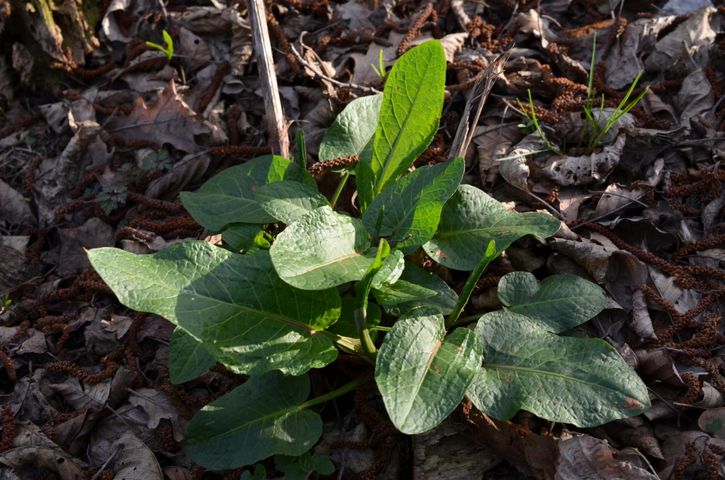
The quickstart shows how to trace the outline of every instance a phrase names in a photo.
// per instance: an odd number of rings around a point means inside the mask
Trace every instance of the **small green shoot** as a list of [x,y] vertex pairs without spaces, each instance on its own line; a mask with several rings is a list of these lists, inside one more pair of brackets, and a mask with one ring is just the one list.
[[[607,119],[606,123],[602,126],[599,119],[594,116],[596,92],[593,85],[594,74],[596,62],[596,42],[597,38],[595,32],[593,40],[592,57],[590,65],[588,82],[587,99],[583,108],[583,112],[588,125],[586,132],[589,137],[586,148],[586,153],[591,154],[601,143],[604,138],[618,120],[631,111],[638,104],[648,91],[650,87],[646,86],[633,100],[629,100],[633,93],[641,78],[644,72],[640,70],[633,80],[627,92],[617,106],[613,114]],[[605,101],[604,95],[602,95],[599,104],[599,112],[601,117],[603,113]]]
[[383,50],[381,48],[379,51],[379,63],[377,69],[374,64],[370,64],[373,70],[382,80],[386,80],[387,73],[384,60]]
[[153,42],[147,41],[145,43],[148,47],[156,49],[160,51],[165,54],[170,62],[173,56],[174,52],[174,47],[173,40],[171,36],[165,28],[162,32],[163,39],[165,43],[165,47],[159,44]]

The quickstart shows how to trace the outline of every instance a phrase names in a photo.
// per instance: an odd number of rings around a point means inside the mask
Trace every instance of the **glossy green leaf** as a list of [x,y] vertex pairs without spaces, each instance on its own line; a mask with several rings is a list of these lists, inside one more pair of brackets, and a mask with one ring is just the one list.
[[169,342],[169,374],[171,382],[175,384],[183,383],[194,379],[206,371],[216,363],[214,357],[206,350],[201,342],[177,327],[172,333]]
[[599,286],[580,277],[572,275],[556,275],[548,277],[539,283],[533,274],[526,272],[512,272],[501,278],[498,287],[498,296],[508,311],[524,315],[539,322],[548,330],[554,333],[559,333],[577,326],[596,316],[606,306],[606,297],[603,290]]
[[294,181],[281,181],[261,186],[254,194],[254,198],[263,210],[276,220],[280,221],[288,225],[311,211],[328,204],[327,199],[319,193],[316,186]]
[[333,211],[328,205],[311,212],[290,225],[278,236],[270,251],[275,269],[283,280],[294,287],[306,290],[321,290],[362,279],[375,257],[375,249],[371,249],[370,238],[360,220]]
[[370,166],[375,176],[375,194],[379,194],[406,171],[429,145],[438,128],[443,104],[445,89],[446,60],[444,51],[440,41],[432,40],[410,49],[394,65],[386,81],[380,114],[373,142],[373,153]]
[[603,340],[590,338],[561,337],[549,332],[540,324],[525,316],[504,310],[483,315],[477,324],[475,334],[483,344],[485,362],[466,393],[476,407],[496,419],[508,419],[523,409],[551,421],[573,424],[580,427],[593,427],[620,418],[640,414],[650,406],[647,388],[638,376],[624,361],[612,346]]
[[[390,243],[397,248],[402,249],[419,246],[430,240],[436,232],[444,204],[456,191],[464,172],[464,161],[460,158],[455,158],[447,162],[428,167],[419,168],[401,178],[373,200],[364,213],[362,219],[367,230],[377,236],[387,238]],[[379,224],[380,230],[376,230]]]
[[341,157],[345,157],[353,155],[359,155],[372,138],[375,132],[381,105],[383,100],[383,95],[372,95],[352,100],[336,118],[330,127],[326,130],[320,145],[318,157],[321,162],[327,161]]
[[498,253],[504,250],[513,242],[526,235],[532,235],[543,238],[553,235],[559,229],[560,221],[546,213],[519,213],[506,210],[502,204],[489,196],[481,190],[469,185],[460,185],[457,191],[445,205],[437,231],[433,239],[423,246],[427,254],[435,261],[449,268],[467,271],[473,270],[483,256],[485,248],[491,240],[495,241]]
[[252,377],[243,384],[206,406],[193,417],[187,428],[184,449],[191,459],[206,468],[213,470],[225,470],[253,464],[270,456],[278,454],[289,455],[301,455],[312,447],[319,439],[322,429],[322,421],[317,413],[305,408],[303,404],[310,392],[310,382],[307,376],[292,377],[284,376],[275,371],[262,376]]
[[442,315],[418,310],[398,320],[386,336],[377,356],[375,372],[375,379],[382,396],[387,411],[394,425],[403,433],[416,434],[430,430],[443,421],[459,404],[480,366],[482,359],[482,347],[472,330],[459,328],[447,336]]
[[335,360],[337,352],[329,335],[320,331],[336,321],[340,313],[340,298],[336,290],[310,292],[294,289],[279,279],[273,268],[267,251],[260,251],[252,255],[239,255],[200,241],[182,243],[152,255],[136,255],[114,248],[93,249],[89,253],[89,260],[124,305],[135,310],[158,314],[178,325],[203,343],[203,347],[218,361],[234,372],[255,375],[277,369],[292,375],[304,373],[311,368],[320,368]]
[[426,307],[446,315],[452,311],[458,300],[457,294],[441,278],[410,263],[406,263],[405,268],[399,280],[392,284],[384,284],[372,291],[377,301],[389,313],[393,315],[401,315],[416,307]]
[[210,179],[197,192],[181,192],[181,199],[184,206],[199,224],[212,231],[219,231],[226,225],[232,223],[270,223],[276,219],[263,210],[254,196],[255,191],[264,185],[285,180],[302,182],[314,187],[314,180],[307,172],[285,158],[277,156],[262,156],[249,161],[243,164],[226,169]]
[[398,281],[404,270],[405,266],[404,254],[399,250],[393,250],[383,261],[381,268],[375,273],[371,284],[373,288],[379,288],[385,285],[393,284]]

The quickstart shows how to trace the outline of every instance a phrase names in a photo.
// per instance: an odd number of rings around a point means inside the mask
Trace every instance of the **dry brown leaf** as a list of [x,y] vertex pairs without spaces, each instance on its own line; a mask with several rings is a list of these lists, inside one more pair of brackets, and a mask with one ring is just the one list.
[[619,452],[611,447],[603,440],[587,435],[575,435],[559,442],[559,454],[555,480],[579,480],[583,479],[598,480],[618,480],[622,479],[635,480],[659,480],[657,476],[642,467],[647,462],[640,459],[640,466],[617,458]]
[[541,172],[545,176],[561,186],[587,185],[605,180],[620,161],[621,154],[626,142],[626,137],[620,134],[613,144],[607,145],[600,152],[582,156],[574,156],[552,155],[547,161]]
[[698,64],[703,65],[709,56],[709,50],[714,41],[719,30],[721,19],[715,8],[704,8],[693,14],[669,33],[660,39],[655,45],[653,50],[645,61],[646,69],[651,72],[657,72],[672,71],[683,65],[687,65],[690,58],[695,60]]
[[209,129],[196,115],[177,92],[174,81],[170,81],[152,106],[147,106],[141,96],[137,98],[129,115],[112,117],[107,124],[107,130],[112,134],[120,137],[126,142],[143,141],[150,141],[159,145],[170,144],[175,148],[187,152],[193,152],[200,149],[194,141],[194,135],[208,133]]
[[553,238],[550,243],[556,251],[569,257],[586,270],[588,274],[592,276],[597,283],[604,284],[605,288],[618,304],[627,311],[632,310],[632,296],[647,279],[647,267],[632,254],[625,251],[599,245],[589,240],[574,241],[558,238]]
[[680,125],[689,127],[690,119],[699,115],[704,115],[711,125],[716,125],[716,118],[713,109],[715,98],[710,82],[702,68],[698,68],[692,72],[684,79],[676,101],[680,113],[679,118]]
[[113,228],[96,217],[88,219],[82,226],[60,229],[59,230],[61,245],[58,266],[58,274],[62,276],[68,276],[82,271],[90,266],[85,249],[113,246],[115,232]]
[[177,196],[180,191],[184,189],[190,184],[199,181],[208,170],[211,160],[209,155],[206,154],[202,155],[187,155],[178,162],[174,164],[170,171],[150,183],[145,192],[145,195],[152,198],[172,200]]
[[152,451],[140,440],[132,433],[126,431],[111,447],[115,454],[112,462],[114,474],[114,480],[163,480],[163,473]]
[[84,470],[87,466],[64,451],[53,442],[34,424],[20,424],[17,429],[12,448],[0,454],[0,464],[10,467],[22,478],[47,478],[47,471],[56,473],[60,480],[82,480],[86,478]]
[[162,419],[167,419],[176,424],[179,417],[178,411],[167,394],[160,390],[148,388],[140,388],[142,389],[132,390],[128,401],[132,405],[140,408],[145,412],[148,417],[146,426],[151,429],[156,429]]
[[35,226],[37,221],[28,203],[23,196],[6,183],[0,179],[0,219],[13,225],[24,227],[31,227]]

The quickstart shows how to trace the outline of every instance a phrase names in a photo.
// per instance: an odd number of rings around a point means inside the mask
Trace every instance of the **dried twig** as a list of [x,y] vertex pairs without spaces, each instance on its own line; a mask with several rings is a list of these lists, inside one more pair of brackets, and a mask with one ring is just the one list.
[[289,147],[288,126],[284,117],[275,74],[274,63],[266,19],[264,0],[248,0],[250,24],[252,28],[254,47],[256,55],[259,75],[263,93],[267,120],[267,127],[270,137],[270,143],[275,153],[287,158],[289,157]]
[[360,85],[352,83],[345,83],[330,77],[320,72],[307,62],[295,48],[293,45],[290,45],[291,51],[298,62],[305,67],[305,71],[311,72],[313,76],[319,79],[330,83],[335,86],[352,90],[356,90],[362,93],[373,94],[378,94],[382,92],[372,87]]
[[484,71],[474,87],[466,104],[464,112],[459,124],[450,152],[450,157],[460,157],[464,158],[467,150],[473,138],[479,119],[488,96],[498,76],[503,72],[503,68],[509,57],[509,53],[505,53],[494,60]]

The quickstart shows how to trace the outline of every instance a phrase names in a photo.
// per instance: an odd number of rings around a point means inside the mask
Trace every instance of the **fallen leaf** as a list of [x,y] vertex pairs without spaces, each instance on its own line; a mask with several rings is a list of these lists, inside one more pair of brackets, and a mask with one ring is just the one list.
[[87,478],[84,470],[88,467],[80,461],[65,452],[53,442],[36,426],[32,424],[20,424],[17,429],[12,448],[0,454],[0,464],[10,467],[22,478],[47,478],[47,472],[54,472],[62,480],[82,480]]
[[174,81],[170,81],[152,106],[147,106],[142,97],[138,96],[128,116],[119,116],[113,117],[109,120],[106,129],[112,134],[121,137],[124,141],[131,142],[142,140],[151,141],[160,145],[169,144],[180,150],[187,152],[196,152],[199,148],[194,141],[194,135],[208,133],[209,129],[191,109],[177,92]]
[[[635,480],[656,480],[660,478],[639,465],[617,459],[618,452],[610,446],[603,440],[587,435],[577,435],[559,442],[559,455],[556,470],[555,480],[580,480],[585,478],[595,480],[618,480],[622,479]],[[647,464],[641,460],[640,464]]]
[[99,219],[94,217],[89,219],[82,225],[78,227],[64,228],[59,230],[61,244],[59,261],[58,262],[58,274],[62,276],[69,276],[73,274],[78,273],[90,266],[85,250],[93,248],[113,246],[115,232],[113,228]]
[[37,221],[28,203],[23,196],[9,185],[0,179],[0,219],[4,220],[12,225],[23,227],[34,227]]
[[114,452],[113,462],[114,480],[163,480],[163,473],[152,451],[140,440],[132,433],[126,432],[113,444],[111,448]]
[[646,67],[648,72],[660,72],[676,70],[691,59],[704,66],[704,61],[708,58],[710,46],[714,43],[717,33],[720,29],[720,16],[715,8],[706,7],[691,15],[683,22],[678,25],[674,30],[658,40],[645,62]]

